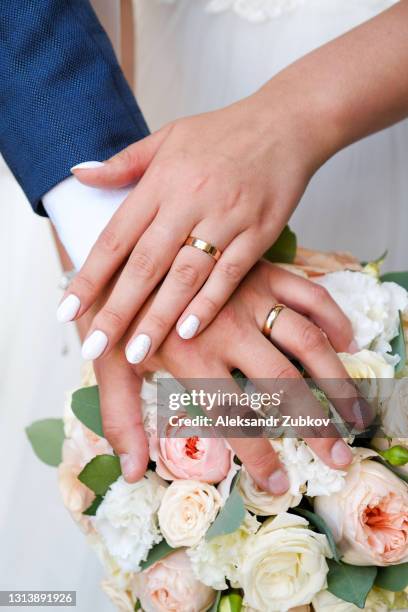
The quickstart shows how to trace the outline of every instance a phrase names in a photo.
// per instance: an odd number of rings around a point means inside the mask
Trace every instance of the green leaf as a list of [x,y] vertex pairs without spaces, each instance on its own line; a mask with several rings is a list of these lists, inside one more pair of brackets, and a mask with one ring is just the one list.
[[232,593],[225,595],[221,598],[218,610],[221,612],[241,612],[243,602],[243,598],[237,593]]
[[165,557],[171,553],[176,550],[167,544],[166,540],[163,539],[162,541],[151,548],[148,555],[146,561],[141,562],[141,569],[145,570],[158,561]]
[[377,568],[374,566],[359,566],[349,565],[342,562],[338,563],[332,560],[326,559],[329,566],[329,572],[327,577],[328,589],[332,594],[345,601],[352,603],[363,610],[367,596],[373,585],[377,574]]
[[372,276],[378,279],[380,276],[380,270],[388,254],[388,249],[383,254],[376,259],[372,261],[368,262],[360,262],[363,267],[363,272]]
[[376,586],[390,591],[397,592],[404,590],[408,585],[408,563],[404,563],[402,564],[378,568],[377,577],[375,581]]
[[87,516],[95,516],[96,514],[97,509],[104,499],[102,495],[97,495],[93,501],[88,508],[83,511],[83,514]]
[[383,274],[379,279],[383,282],[394,282],[406,289],[408,292],[408,271],[400,271],[398,272],[392,272]]
[[319,533],[326,535],[329,545],[333,555],[334,560],[338,563],[340,562],[340,554],[335,542],[332,532],[322,517],[313,512],[306,509],[298,508],[293,508],[291,511],[302,516],[306,518],[316,528]]
[[74,414],[83,424],[100,437],[104,437],[100,408],[99,391],[98,386],[92,386],[79,389],[73,393],[71,407]]
[[139,600],[138,599],[135,603],[134,610],[136,612],[139,610],[142,610],[141,605]]
[[293,263],[296,255],[297,245],[297,241],[296,234],[290,230],[289,226],[286,226],[277,240],[266,252],[263,256],[266,259],[271,262],[286,263]]
[[218,590],[217,595],[213,604],[209,611],[210,612],[218,612],[219,608],[219,605],[222,594],[222,591],[219,591]]
[[392,340],[391,345],[391,351],[392,355],[399,355],[400,359],[398,363],[395,368],[395,373],[398,374],[404,369],[407,361],[406,347],[403,320],[401,311],[399,311],[400,322],[398,335]]
[[62,447],[64,440],[64,427],[62,419],[51,418],[34,422],[25,429],[27,436],[37,457],[45,463],[51,466],[58,466],[62,460]]
[[408,461],[408,449],[400,445],[396,445],[384,451],[378,451],[381,456],[392,466],[400,466],[405,465]]
[[219,512],[215,520],[206,532],[205,540],[209,541],[216,537],[229,534],[235,532],[241,525],[245,516],[245,508],[243,500],[237,488],[237,484],[239,480],[239,474],[234,479],[230,494],[224,505]]
[[112,484],[118,479],[121,474],[121,470],[119,458],[113,455],[98,455],[91,460],[84,468],[78,476],[78,479],[87,486],[97,495],[104,495]]

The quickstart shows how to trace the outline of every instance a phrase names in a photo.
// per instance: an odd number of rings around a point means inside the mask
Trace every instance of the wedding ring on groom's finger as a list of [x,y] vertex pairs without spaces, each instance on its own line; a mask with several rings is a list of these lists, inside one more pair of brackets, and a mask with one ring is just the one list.
[[222,254],[220,249],[213,245],[201,239],[194,236],[190,235],[185,242],[183,246],[191,246],[200,250],[206,253],[212,257],[216,261],[218,261]]
[[278,303],[272,308],[268,314],[263,327],[262,332],[269,340],[270,338],[273,326],[282,310],[287,307],[283,304]]

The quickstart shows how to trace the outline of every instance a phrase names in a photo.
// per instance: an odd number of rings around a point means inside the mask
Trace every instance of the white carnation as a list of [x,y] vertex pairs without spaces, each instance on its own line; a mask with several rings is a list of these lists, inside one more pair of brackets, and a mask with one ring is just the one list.
[[139,571],[141,562],[145,560],[151,547],[162,539],[158,526],[157,513],[160,503],[165,491],[166,483],[153,472],[147,472],[145,476],[136,483],[128,483],[121,477],[112,485],[98,509],[94,521],[95,527],[102,538],[110,554],[124,571]]
[[178,480],[171,483],[165,493],[158,513],[160,528],[168,544],[175,548],[183,546],[193,546],[200,541],[215,518],[222,504],[221,496],[215,487],[206,483],[192,480]]
[[187,550],[195,576],[203,583],[217,590],[222,590],[227,588],[226,578],[234,585],[238,585],[238,568],[243,560],[243,553],[244,545],[249,535],[255,533],[261,525],[256,518],[256,517],[247,512],[243,522],[238,530],[230,534],[216,537],[209,541],[202,539],[197,546]]
[[346,472],[333,469],[326,465],[310,448],[303,440],[298,440],[294,438],[284,438],[280,440],[271,440],[272,445],[279,455],[282,462],[285,466],[289,477],[290,485],[290,493],[294,496],[304,493],[313,497],[319,495],[328,495],[338,492],[344,487]]
[[408,310],[408,292],[403,288],[395,283],[389,282],[381,283],[375,278],[367,274],[359,272],[354,272],[346,270],[331,273],[317,279],[316,282],[326,288],[334,299],[351,321],[356,341],[360,349],[370,348],[384,355],[391,350],[390,341],[398,334],[399,324],[399,311],[403,312]]

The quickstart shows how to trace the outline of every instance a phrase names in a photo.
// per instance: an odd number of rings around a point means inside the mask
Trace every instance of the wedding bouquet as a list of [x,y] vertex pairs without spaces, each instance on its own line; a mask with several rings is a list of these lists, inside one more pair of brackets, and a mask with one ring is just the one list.
[[[327,254],[299,249],[288,268],[325,286],[351,320],[359,350],[356,354],[339,354],[350,376],[363,388],[368,383],[384,435],[364,439],[364,447],[350,437],[355,460],[347,471],[334,470],[325,465],[301,439],[285,437],[271,440],[289,474],[290,490],[279,497],[260,490],[233,453],[226,440],[215,437],[159,437],[157,430],[157,380],[170,375],[160,372],[143,382],[142,393],[144,426],[149,439],[150,462],[144,478],[132,485],[122,478],[119,461],[103,434],[97,385],[90,370],[85,377],[84,386],[69,396],[63,420],[49,419],[32,424],[26,431],[37,455],[47,463],[58,466],[59,483],[64,504],[104,564],[107,574],[102,586],[119,611],[234,612],[260,612],[298,610],[348,612],[363,609],[374,612],[408,608],[408,374],[405,334],[408,330],[408,272],[379,276],[380,261],[361,266],[350,254]],[[392,379],[392,394],[381,396],[381,384]]]

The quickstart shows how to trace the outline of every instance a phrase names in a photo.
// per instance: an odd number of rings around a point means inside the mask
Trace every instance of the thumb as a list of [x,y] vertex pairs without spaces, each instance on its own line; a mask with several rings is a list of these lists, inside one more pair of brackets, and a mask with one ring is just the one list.
[[145,171],[153,159],[168,133],[168,129],[164,128],[151,135],[127,147],[105,162],[97,162],[91,161],[81,163],[71,168],[71,171],[80,182],[89,186],[104,188],[118,188],[126,186],[138,179]]
[[141,380],[134,372],[132,368],[127,366],[116,358],[110,359],[110,355],[103,363],[97,365],[97,378],[99,386],[103,427],[105,437],[119,456],[123,475],[126,481],[135,482],[144,476],[149,458],[147,438],[144,430],[140,402],[140,396]]

